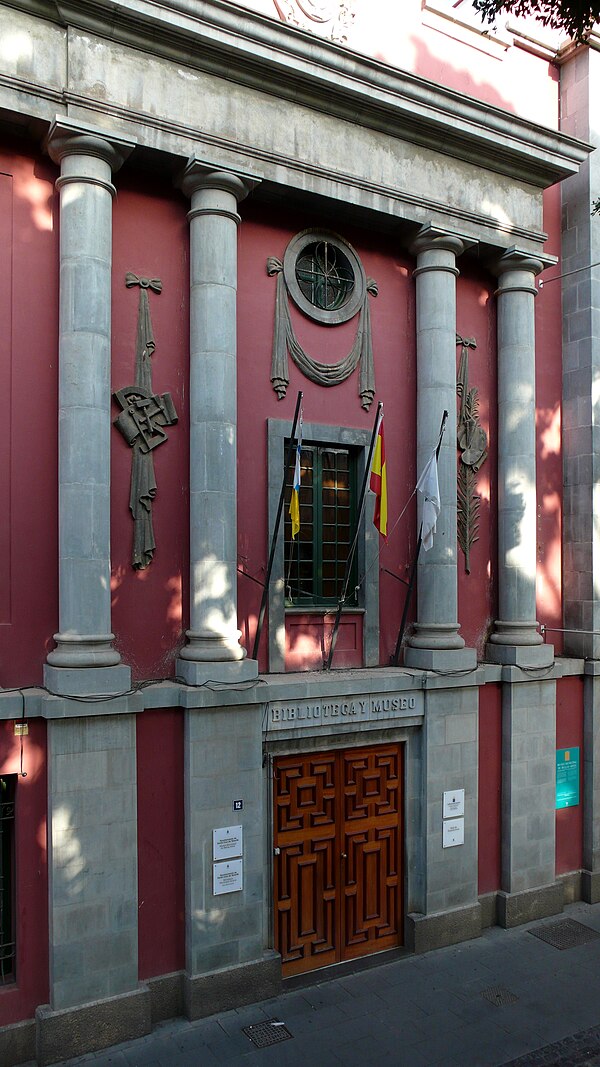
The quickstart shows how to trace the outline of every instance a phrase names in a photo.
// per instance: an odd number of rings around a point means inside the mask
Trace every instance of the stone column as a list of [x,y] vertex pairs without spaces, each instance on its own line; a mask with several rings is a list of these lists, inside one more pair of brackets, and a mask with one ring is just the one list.
[[210,679],[236,681],[257,676],[257,663],[245,659],[247,651],[240,646],[237,619],[237,461],[236,446],[237,412],[236,321],[238,203],[256,183],[256,179],[210,168],[193,158],[188,163],[180,183],[184,193],[191,198],[190,227],[190,625],[177,667],[178,673],[187,683],[199,685]]
[[456,278],[459,272],[456,266],[456,257],[463,252],[468,242],[456,235],[446,234],[429,226],[421,230],[413,249],[417,257],[416,280],[417,350],[417,470],[421,472],[437,442],[443,411],[449,412],[438,463],[441,508],[433,548],[427,552],[421,551],[418,570],[417,624],[405,652],[405,664],[424,669],[469,668],[477,666],[475,649],[465,649],[457,618],[457,534],[456,387]]
[[50,691],[59,694],[107,694],[126,691],[130,685],[130,670],[120,663],[120,654],[112,647],[110,571],[110,403],[112,199],[116,193],[110,177],[134,147],[132,141],[58,118],[48,134],[47,151],[62,170],[56,184],[60,194],[59,424],[59,632],[55,635],[56,647],[48,656],[43,680]]
[[535,277],[543,268],[542,261],[511,249],[501,258],[498,268],[500,279],[498,297],[498,567],[500,618],[496,622],[487,651],[488,658],[498,662],[520,666],[544,666],[553,663],[554,652],[552,645],[544,645],[536,619],[537,500],[536,487],[535,370],[535,333],[534,300],[536,294]]

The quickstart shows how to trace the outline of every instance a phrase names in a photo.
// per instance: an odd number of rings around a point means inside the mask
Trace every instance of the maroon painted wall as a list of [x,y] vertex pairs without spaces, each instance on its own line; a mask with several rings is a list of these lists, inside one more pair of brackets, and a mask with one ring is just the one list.
[[[12,261],[12,287],[3,288],[0,307],[0,376],[11,410],[0,428],[10,460],[0,474],[10,517],[0,536],[0,683],[40,684],[44,659],[58,627],[56,425],[57,383],[57,202],[52,185],[57,170],[47,161],[6,154],[0,157],[1,234]],[[168,441],[154,452],[158,491],[153,509],[157,547],[154,563],[144,572],[131,571],[132,522],[128,504],[132,451],[115,428],[112,432],[112,609],[117,645],[136,678],[172,676],[175,656],[188,620],[188,483],[189,262],[186,200],[167,183],[145,176],[142,194],[138,174],[119,175],[113,227],[113,389],[133,382],[139,290],[125,288],[125,272],[162,279],[162,294],[149,296],[156,343],[153,365],[154,389],[172,392],[180,422],[168,430]],[[270,366],[276,281],[265,273],[267,255],[282,255],[291,237],[301,229],[331,223],[311,212],[292,214],[281,207],[264,207],[250,200],[242,205],[244,219],[239,238],[238,467],[239,566],[261,580],[264,575],[268,545],[266,475],[267,417],[291,419],[298,388],[304,389],[304,421],[371,429],[374,413],[361,410],[356,373],[344,384],[328,391],[307,381],[290,361],[289,395],[279,403],[270,384]],[[413,261],[390,238],[345,226],[343,235],[355,245],[368,274],[378,281],[379,297],[370,298],[378,400],[384,399],[391,525],[412,493],[416,478],[414,307]],[[488,273],[466,262],[457,283],[458,327],[463,336],[476,337],[477,349],[470,353],[470,384],[479,389],[481,422],[489,433],[489,456],[479,472],[480,528],[468,576],[459,550],[459,616],[465,641],[482,655],[487,633],[497,612],[496,559],[497,424],[494,285]],[[538,359],[539,617],[549,625],[560,620],[560,409],[560,308],[549,286],[538,295]],[[380,552],[380,662],[387,663],[393,650],[404,599],[404,586],[387,572],[406,578],[416,543],[415,501]],[[334,329],[313,324],[292,306],[292,316],[300,341],[318,358],[334,361],[347,353],[355,336],[356,320]],[[242,641],[249,647],[254,633],[261,589],[241,575],[237,583]],[[546,225],[554,248],[559,224],[559,201],[553,189],[546,197]],[[306,665],[313,666],[321,651],[314,646]],[[31,448],[32,432],[45,446]],[[260,656],[265,670],[266,631]],[[35,292],[36,316],[29,314]]]
[[[476,490],[479,497],[479,531],[470,553],[470,574],[466,573],[464,553],[461,548],[457,549],[458,571],[458,616],[466,645],[477,649],[478,659],[483,659],[485,643],[497,614],[497,381],[495,283],[486,272],[461,263],[461,273],[457,282],[457,331],[464,339],[475,339],[477,347],[468,351],[469,367],[469,387],[478,389],[480,422],[488,437],[488,456],[476,476]],[[457,345],[457,372],[462,348]]]
[[[32,1017],[38,1004],[48,1003],[49,991],[48,958],[47,802],[46,722],[42,719],[29,720],[29,735],[23,738],[23,769],[27,775],[17,779],[15,802],[15,863],[16,873],[15,904],[17,957],[15,982],[0,987],[0,1027]],[[0,723],[0,775],[17,774],[21,771],[21,751],[20,738],[14,738],[14,722],[9,721]]]
[[488,684],[480,688],[479,695],[479,795],[478,818],[478,887],[480,895],[501,889],[501,810],[502,788],[502,756],[501,747],[502,725],[501,684]]
[[0,684],[4,687],[40,684],[46,653],[54,644],[51,637],[58,627],[57,570],[57,334],[58,305],[56,207],[53,185],[57,169],[45,158],[28,157],[16,146],[0,152],[0,247],[2,251],[3,276],[0,288],[0,393],[2,397],[2,417],[0,421],[0,498],[2,502],[2,522],[0,526]]
[[556,737],[556,749],[580,747],[580,803],[577,807],[567,808],[556,811],[556,875],[580,870],[583,864],[583,767],[584,763],[583,706],[584,683],[582,677],[563,678],[557,682]]
[[182,969],[184,965],[184,818],[183,795],[183,711],[179,709],[145,711],[136,718],[138,829],[138,952],[140,980]]
[[[328,390],[309,382],[290,361],[290,383],[286,398],[279,403],[269,382],[276,282],[265,273],[267,255],[282,257],[289,240],[299,229],[331,225],[310,213],[291,217],[273,208],[267,222],[264,210],[252,203],[242,206],[244,215],[239,251],[238,378],[239,550],[241,567],[257,579],[264,577],[268,544],[265,474],[267,461],[267,417],[292,419],[298,388],[304,391],[304,420],[370,429],[374,412],[363,413],[358,399],[356,374],[342,385]],[[355,246],[367,273],[379,283],[379,296],[371,302],[377,392],[375,400],[384,400],[390,523],[392,528],[416,481],[416,372],[414,338],[414,260],[380,235],[343,227],[343,236]],[[459,615],[464,639],[482,655],[486,636],[498,609],[495,586],[497,457],[496,330],[493,281],[486,272],[467,264],[457,286],[458,327],[464,336],[477,338],[477,349],[470,353],[470,385],[479,388],[481,421],[490,439],[489,455],[476,479],[481,500],[479,538],[472,550],[471,575],[464,573],[464,556],[459,552]],[[382,550],[380,560],[380,663],[386,664],[394,647],[404,599],[404,587],[387,570],[406,579],[415,546],[415,508],[414,501]],[[356,320],[333,329],[310,322],[292,304],[292,316],[299,339],[312,355],[333,362],[349,351],[356,328]],[[246,577],[238,581],[240,618],[246,643],[253,640],[261,590]],[[307,665],[313,667],[320,656],[317,640]],[[266,669],[266,632],[261,645],[261,669]]]
[[[279,402],[269,381],[275,300],[275,280],[266,274],[266,259],[272,255],[282,258],[287,244],[296,233],[311,226],[328,227],[332,223],[308,212],[291,218],[290,212],[251,204],[242,205],[244,220],[240,233],[239,260],[238,363],[238,537],[240,564],[258,579],[264,577],[268,547],[266,478],[267,460],[267,417],[292,420],[298,389],[304,391],[304,421],[371,430],[377,400],[384,400],[389,506],[392,523],[409,497],[415,482],[415,418],[414,295],[410,275],[411,261],[393,243],[373,234],[344,227],[343,236],[352,243],[361,258],[366,274],[378,281],[379,295],[370,299],[377,394],[370,413],[362,410],[357,388],[358,372],[337,388],[326,389],[307,381],[290,359],[290,382],[286,398]],[[357,319],[333,329],[311,322],[292,306],[292,317],[299,341],[315,358],[335,362],[347,354],[355,337]],[[386,662],[394,648],[402,607],[402,584],[380,571],[381,661]],[[415,516],[414,503],[381,552],[380,566],[405,576],[415,545]],[[238,582],[239,616],[246,641],[253,641],[261,591],[243,576]],[[267,632],[263,634],[260,659],[261,669],[266,669]]]
[[[133,571],[130,563],[133,526],[129,505],[131,450],[120,433],[112,427],[111,553],[112,557],[112,625],[123,660],[132,667],[134,679],[173,676],[175,654],[182,640],[182,615],[188,621],[189,571],[189,399],[187,385],[189,374],[189,245],[186,201],[170,184],[143,180],[144,193],[139,193],[139,175],[117,178],[119,190],[114,206],[113,237],[112,389],[116,390],[134,383],[136,331],[140,288],[125,288],[126,271],[163,281],[160,295],[150,293],[149,302],[156,347],[152,360],[154,392],[170,392],[179,417],[178,423],[166,430],[169,439],[153,451],[157,489],[153,510],[156,551],[151,565],[143,571]],[[121,408],[113,401],[113,419]]]

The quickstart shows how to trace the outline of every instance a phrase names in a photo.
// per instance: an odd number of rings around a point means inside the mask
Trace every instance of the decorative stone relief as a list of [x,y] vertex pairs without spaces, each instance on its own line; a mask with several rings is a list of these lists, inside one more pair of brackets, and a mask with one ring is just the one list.
[[469,388],[468,373],[468,351],[477,347],[475,338],[462,338],[457,334],[456,343],[462,347],[457,380],[457,393],[460,399],[457,427],[457,440],[460,453],[458,468],[457,507],[457,539],[465,557],[465,573],[470,573],[470,551],[474,543],[478,540],[479,524],[480,498],[476,492],[476,474],[487,457],[487,436],[479,421],[479,404],[477,388]]
[[[309,380],[324,387],[335,386],[344,381],[360,366],[358,389],[363,409],[368,410],[375,395],[375,382],[370,317],[369,294],[376,297],[379,288],[374,280],[366,277],[358,256],[352,247],[335,233],[306,230],[294,237],[286,249],[283,260],[273,257],[267,259],[267,273],[277,277],[275,317],[270,380],[279,399],[285,397],[289,382],[288,353],[296,365]],[[351,349],[347,356],[333,364],[317,360],[306,352],[297,340],[290,316],[288,296],[303,313],[323,325],[334,326],[346,321],[358,314],[357,332]]]
[[152,504],[157,492],[152,451],[168,439],[163,427],[175,424],[178,418],[170,393],[159,395],[153,394],[151,358],[155,349],[148,296],[149,290],[159,295],[163,288],[160,279],[140,278],[128,271],[125,283],[128,288],[140,286],[140,293],[136,342],[135,383],[114,393],[114,398],[123,410],[113,422],[133,450],[129,504],[134,524],[132,567],[137,570],[145,569],[151,562],[156,548],[152,517]]
[[274,0],[275,7],[281,20],[302,29],[315,31],[315,25],[322,26],[330,40],[343,44],[347,41],[349,31],[355,16],[355,0],[290,0]]

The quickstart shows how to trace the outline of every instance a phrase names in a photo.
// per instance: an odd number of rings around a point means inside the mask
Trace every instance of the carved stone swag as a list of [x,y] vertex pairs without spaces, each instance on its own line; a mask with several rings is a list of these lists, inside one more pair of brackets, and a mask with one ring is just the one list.
[[364,297],[360,309],[356,337],[348,356],[334,364],[324,363],[313,358],[306,353],[295,336],[289,309],[287,288],[284,276],[282,261],[275,257],[269,257],[267,261],[267,271],[270,276],[277,275],[276,301],[271,370],[271,381],[279,400],[284,398],[289,384],[288,351],[296,365],[309,380],[321,386],[330,387],[340,384],[348,378],[360,364],[359,391],[362,408],[368,411],[375,395],[375,381],[370,317],[369,294],[376,296],[378,292],[377,282],[367,277]]

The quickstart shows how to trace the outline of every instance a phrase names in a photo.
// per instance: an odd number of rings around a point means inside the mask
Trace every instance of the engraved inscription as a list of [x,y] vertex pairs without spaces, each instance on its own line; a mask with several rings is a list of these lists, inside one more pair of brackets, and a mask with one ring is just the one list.
[[269,705],[269,729],[298,728],[323,728],[332,723],[342,725],[360,721],[379,721],[414,714],[418,715],[423,714],[423,693],[385,694],[383,695],[368,695],[346,699],[296,703],[288,702],[274,702]]

